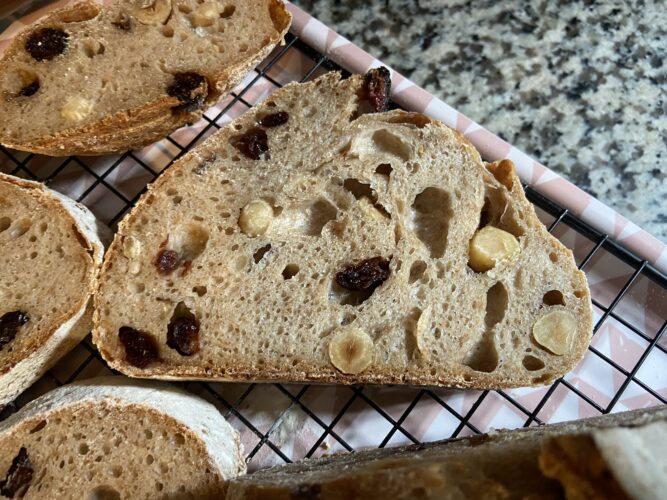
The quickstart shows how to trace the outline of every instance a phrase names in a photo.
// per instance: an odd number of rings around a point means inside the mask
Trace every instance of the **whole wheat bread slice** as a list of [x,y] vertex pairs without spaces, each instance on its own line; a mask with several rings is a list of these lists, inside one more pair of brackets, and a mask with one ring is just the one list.
[[96,221],[91,212],[82,205],[38,183],[0,174],[0,252],[4,266],[0,274],[0,407],[14,399],[89,333],[92,325],[92,297],[104,251],[102,239],[110,240],[110,232]]
[[[582,358],[591,336],[592,310],[585,276],[576,266],[571,252],[550,234],[536,216],[509,161],[485,165],[472,145],[458,133],[425,115],[396,111],[358,115],[366,109],[379,109],[387,73],[377,69],[366,76],[356,75],[342,81],[334,72],[306,84],[288,84],[173,165],[151,187],[121,224],[105,261],[96,302],[94,340],[109,365],[131,376],[176,379],[308,381],[312,382],[412,384],[488,388],[540,385],[563,375]],[[501,251],[509,253],[489,269],[473,264],[473,243],[480,234],[502,239]]]
[[[483,498],[488,499],[595,499],[660,498],[664,492],[666,481],[664,471],[666,460],[662,451],[667,443],[667,409],[663,407],[622,413],[555,425],[497,432],[454,440],[404,447],[363,451],[311,460],[276,467],[238,478],[230,482],[227,489],[226,500],[285,500],[297,498],[322,500],[447,499]],[[636,446],[651,441],[651,446]],[[573,453],[566,457],[563,448]],[[568,476],[553,470],[568,471]],[[559,452],[554,454],[553,447],[559,446]]]
[[213,405],[197,397],[167,385],[131,382],[122,377],[104,377],[61,387],[37,399],[0,424],[0,494],[11,497],[92,499],[217,498],[225,480],[245,472],[245,463],[238,435]]
[[281,0],[118,0],[103,6],[93,0],[83,0],[54,11],[18,34],[0,60],[0,144],[22,150],[57,156],[106,154],[141,147],[164,137],[180,126],[197,121],[205,109],[227,94],[253,66],[260,62],[283,38],[292,19]]

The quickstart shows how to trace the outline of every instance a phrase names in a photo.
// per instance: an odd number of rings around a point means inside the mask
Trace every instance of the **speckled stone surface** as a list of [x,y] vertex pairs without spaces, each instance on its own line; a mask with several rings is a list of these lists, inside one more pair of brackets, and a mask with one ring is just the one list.
[[349,0],[293,0],[298,5],[426,89],[556,171],[661,239],[667,242],[667,6],[662,0],[616,2],[525,0],[492,1],[394,0],[381,1]]

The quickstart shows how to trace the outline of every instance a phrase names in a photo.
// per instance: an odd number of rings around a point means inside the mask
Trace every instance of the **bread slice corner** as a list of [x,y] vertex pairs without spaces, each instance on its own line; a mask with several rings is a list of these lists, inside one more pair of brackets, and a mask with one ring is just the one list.
[[225,95],[284,38],[291,22],[291,15],[281,0],[210,0],[203,2],[192,0],[118,0],[101,4],[93,0],[81,0],[53,11],[18,34],[0,59],[0,113],[4,118],[0,126],[0,144],[16,149],[54,156],[111,154],[139,148],[161,139],[181,126],[196,122],[205,110]]
[[97,221],[87,208],[37,182],[25,180],[0,173],[0,248],[5,264],[0,281],[4,282],[0,290],[0,397],[0,406],[9,402],[33,383],[89,333],[92,325],[92,298],[104,252],[104,242],[111,239],[111,232]]

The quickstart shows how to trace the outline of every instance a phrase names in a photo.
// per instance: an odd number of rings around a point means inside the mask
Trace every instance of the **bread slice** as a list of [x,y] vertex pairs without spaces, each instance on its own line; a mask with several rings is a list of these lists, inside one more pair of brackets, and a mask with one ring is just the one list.
[[0,407],[11,401],[40,377],[59,359],[75,346],[90,331],[92,324],[92,297],[104,251],[101,238],[110,238],[109,231],[97,223],[93,215],[85,207],[38,183],[0,174],[0,253],[4,264],[0,275]]
[[225,480],[245,472],[245,464],[238,434],[225,420],[213,405],[188,393],[166,385],[133,382],[121,377],[104,377],[61,387],[37,399],[0,424],[0,494],[11,497],[38,498],[116,499],[165,498],[217,498]]
[[[529,498],[538,499],[594,499],[659,498],[664,495],[666,480],[664,472],[667,423],[667,409],[662,407],[610,415],[557,425],[498,432],[455,440],[405,447],[373,450],[329,457],[276,467],[238,478],[229,483],[226,500],[313,498],[320,500],[347,499],[463,499],[468,498],[511,499]],[[589,442],[590,446],[578,448],[573,456],[580,465],[576,481],[567,482],[544,468],[545,457],[550,455],[553,442]],[[647,447],[635,446],[639,442],[652,441],[653,445]]]
[[509,160],[485,166],[476,150],[461,134],[421,114],[396,111],[358,115],[366,108],[381,109],[385,69],[343,80],[334,72],[306,84],[289,84],[184,157],[158,179],[121,224],[105,260],[96,301],[94,340],[109,365],[131,376],[177,379],[306,381],[312,382],[409,384],[489,388],[545,384],[566,373],[582,358],[591,336],[592,308],[585,275],[577,269],[571,252],[546,231],[527,199]]
[[101,5],[93,0],[82,0],[54,11],[19,34],[0,60],[0,144],[17,149],[56,156],[108,154],[141,147],[163,138],[180,126],[197,121],[205,110],[229,92],[253,66],[260,62],[282,40],[291,22],[291,16],[281,0],[118,0]]

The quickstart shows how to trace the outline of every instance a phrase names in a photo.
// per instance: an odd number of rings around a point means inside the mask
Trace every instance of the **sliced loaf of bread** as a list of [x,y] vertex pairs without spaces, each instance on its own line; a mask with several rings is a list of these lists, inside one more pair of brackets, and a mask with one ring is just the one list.
[[664,472],[667,462],[663,451],[667,441],[667,408],[663,406],[549,426],[497,432],[454,440],[404,447],[363,451],[281,466],[237,478],[229,483],[225,500],[293,499],[344,500],[425,499],[441,500],[474,498],[497,499],[645,499],[662,497],[667,486],[667,477]]
[[121,377],[104,377],[61,387],[37,399],[0,424],[0,495],[11,498],[134,499],[187,499],[219,498],[225,480],[245,472],[245,464],[238,434],[225,420],[213,405],[188,393],[166,385],[133,382]]
[[93,0],[82,0],[54,11],[19,34],[5,52],[0,62],[0,144],[22,150],[57,156],[106,154],[141,147],[164,137],[180,126],[197,121],[204,110],[229,92],[253,66],[260,62],[283,38],[292,19],[281,0],[118,0],[101,4]]
[[4,267],[0,273],[0,407],[11,401],[29,386],[88,334],[92,325],[92,297],[104,251],[101,239],[110,239],[110,231],[97,223],[94,216],[83,206],[39,183],[0,174],[0,253]]
[[571,252],[549,233],[535,215],[509,160],[485,165],[472,145],[457,132],[421,114],[398,111],[362,114],[364,110],[381,111],[386,103],[388,71],[379,69],[341,81],[335,72],[308,83],[287,85],[184,157],[159,177],[121,225],[105,261],[96,300],[94,340],[110,366],[134,377],[225,380],[277,380],[352,383],[386,383],[491,388],[546,384],[567,372],[582,358],[590,339],[592,323],[591,299],[584,274],[577,269]]

